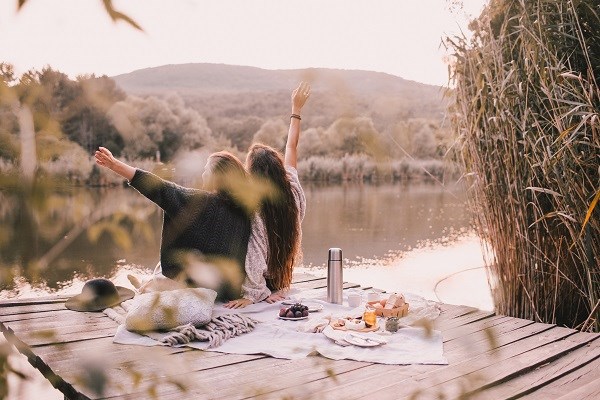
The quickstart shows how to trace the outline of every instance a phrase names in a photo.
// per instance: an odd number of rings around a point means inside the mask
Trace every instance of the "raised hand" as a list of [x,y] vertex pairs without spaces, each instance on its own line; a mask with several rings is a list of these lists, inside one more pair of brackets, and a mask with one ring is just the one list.
[[133,179],[135,172],[135,168],[121,161],[117,160],[107,148],[103,147],[99,147],[99,148],[94,155],[96,163],[99,165],[107,168],[129,180]]
[[108,168],[112,170],[116,164],[117,161],[110,151],[104,147],[100,147],[95,153],[95,160],[98,165]]
[[302,108],[310,95],[310,89],[311,91],[310,85],[306,82],[301,82],[299,85],[292,93],[291,100],[292,98],[292,113],[299,114]]

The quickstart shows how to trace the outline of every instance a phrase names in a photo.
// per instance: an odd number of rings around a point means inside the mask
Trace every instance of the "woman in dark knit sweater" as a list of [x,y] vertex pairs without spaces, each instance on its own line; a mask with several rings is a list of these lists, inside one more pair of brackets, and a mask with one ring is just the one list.
[[217,301],[225,301],[239,298],[241,294],[241,287],[246,275],[244,267],[251,226],[252,211],[244,200],[244,192],[247,188],[247,176],[243,164],[234,156],[226,152],[213,153],[208,159],[203,175],[203,189],[186,188],[161,178],[149,172],[135,168],[115,158],[108,149],[101,147],[95,154],[96,163],[108,168],[128,180],[130,185],[164,210],[160,255],[162,274],[168,278],[187,286],[207,287],[216,290],[218,294]]

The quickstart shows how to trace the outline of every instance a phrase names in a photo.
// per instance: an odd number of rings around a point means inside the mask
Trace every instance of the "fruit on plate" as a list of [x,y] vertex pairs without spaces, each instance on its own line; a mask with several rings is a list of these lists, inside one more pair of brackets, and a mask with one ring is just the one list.
[[306,317],[309,315],[308,306],[304,305],[300,303],[296,303],[291,306],[286,308],[281,308],[279,313],[279,317],[286,318],[297,318]]

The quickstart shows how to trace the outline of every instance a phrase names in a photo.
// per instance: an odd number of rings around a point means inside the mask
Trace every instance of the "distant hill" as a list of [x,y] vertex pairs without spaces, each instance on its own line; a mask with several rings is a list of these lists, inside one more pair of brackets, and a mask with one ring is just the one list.
[[268,70],[254,67],[219,64],[197,63],[191,64],[168,65],[138,70],[112,77],[125,91],[132,93],[154,93],[166,91],[176,91],[187,94],[200,94],[204,92],[222,92],[269,91],[289,90],[301,80],[311,81],[315,90],[348,90],[360,95],[396,94],[400,96],[404,94],[412,95],[417,94],[440,98],[440,87],[406,80],[390,74],[368,71],[317,68],[286,70]]
[[180,64],[143,69],[113,77],[119,86],[129,94],[138,95],[168,96],[173,93],[179,94],[189,107],[193,108],[206,118],[213,133],[229,138],[240,148],[245,148],[253,135],[265,121],[276,119],[284,120],[289,116],[291,90],[302,80],[310,81],[312,88],[312,95],[303,112],[303,127],[326,128],[341,117],[369,117],[379,131],[383,131],[401,121],[420,120],[419,126],[430,122],[436,125],[441,125],[448,107],[443,88],[411,81],[385,73],[368,71],[315,68],[288,70],[268,70],[254,67],[217,64]]

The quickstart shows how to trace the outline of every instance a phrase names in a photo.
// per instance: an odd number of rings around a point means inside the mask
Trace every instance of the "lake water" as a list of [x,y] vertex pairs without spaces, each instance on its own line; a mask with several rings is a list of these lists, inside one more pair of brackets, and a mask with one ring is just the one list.
[[[329,247],[342,247],[345,260],[344,279],[392,291],[409,291],[450,303],[461,303],[489,309],[491,305],[479,239],[473,234],[463,186],[455,185],[443,188],[438,184],[413,183],[404,185],[355,185],[326,186],[306,185],[307,210],[303,226],[304,267],[298,270],[324,275]],[[161,215],[158,208],[130,188],[79,189],[48,193],[41,202],[25,207],[17,199],[5,198],[5,207],[21,207],[20,216],[11,220],[11,213],[3,212],[4,227],[13,225],[0,260],[6,265],[14,265],[15,260],[26,258],[48,260],[46,269],[28,268],[11,275],[3,271],[3,285],[0,298],[41,296],[53,293],[77,293],[86,279],[103,276],[127,286],[126,273],[148,274],[158,261],[161,223]],[[36,209],[33,217],[24,211]]]

